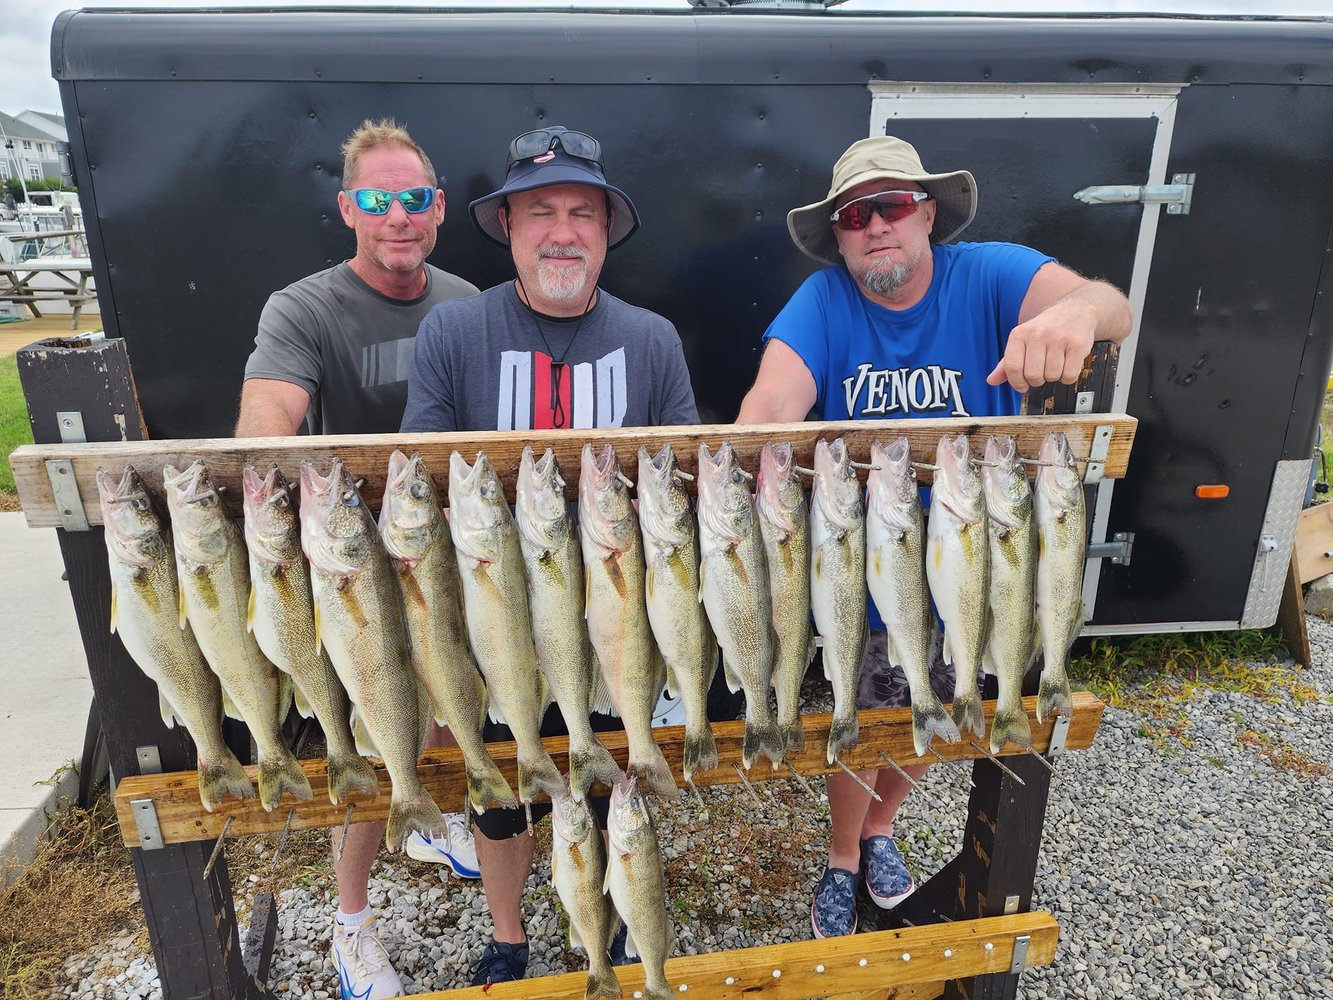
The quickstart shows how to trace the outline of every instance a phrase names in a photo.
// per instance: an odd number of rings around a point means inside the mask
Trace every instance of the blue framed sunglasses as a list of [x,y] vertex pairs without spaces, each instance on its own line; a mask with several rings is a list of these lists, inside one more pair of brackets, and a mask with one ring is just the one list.
[[408,214],[420,214],[430,209],[434,202],[436,194],[436,188],[428,186],[420,186],[397,191],[389,191],[372,188],[363,188],[344,191],[359,209],[367,214],[382,215],[387,213],[395,200],[399,201]]

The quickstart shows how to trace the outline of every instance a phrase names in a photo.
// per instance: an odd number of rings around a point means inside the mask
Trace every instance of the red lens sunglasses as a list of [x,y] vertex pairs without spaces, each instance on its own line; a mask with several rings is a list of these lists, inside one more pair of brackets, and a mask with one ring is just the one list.
[[915,213],[919,203],[930,197],[925,191],[893,190],[867,196],[851,201],[835,211],[830,218],[840,230],[855,231],[865,229],[876,212],[887,223],[895,223]]

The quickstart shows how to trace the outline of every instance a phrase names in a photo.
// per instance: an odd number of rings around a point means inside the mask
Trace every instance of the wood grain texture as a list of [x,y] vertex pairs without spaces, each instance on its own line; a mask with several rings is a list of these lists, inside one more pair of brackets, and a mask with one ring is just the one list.
[[[911,1000],[938,995],[938,987],[930,984],[1009,970],[1015,938],[1030,936],[1024,967],[1044,966],[1053,962],[1060,926],[1049,912],[1033,912],[1000,917],[673,958],[666,962],[666,975],[678,996],[726,1000],[761,997],[771,1000],[804,1000],[811,997]],[[588,976],[579,972],[487,986],[418,994],[415,1000],[583,1000]],[[636,963],[614,969],[627,1000],[644,987],[642,966]]]
[[1300,515],[1295,543],[1294,556],[1299,565],[1300,578],[1299,582],[1303,585],[1333,572],[1333,501],[1306,508]]
[[[216,482],[229,488],[233,514],[240,515],[242,466],[249,461],[262,470],[275,461],[291,481],[299,480],[299,462],[309,459],[324,473],[334,457],[340,457],[354,474],[364,479],[363,496],[372,509],[378,509],[390,454],[396,449],[420,452],[442,492],[447,492],[448,458],[455,449],[471,461],[480,449],[490,456],[511,500],[523,446],[530,445],[540,454],[547,446],[555,449],[571,500],[576,499],[580,452],[585,442],[615,445],[626,475],[637,479],[637,450],[641,445],[654,452],[670,442],[684,471],[695,473],[700,443],[715,447],[730,440],[744,468],[757,473],[761,448],[768,441],[791,441],[799,464],[812,466],[815,441],[843,436],[854,459],[868,460],[872,441],[909,437],[915,461],[932,462],[940,436],[966,434],[971,438],[974,452],[979,455],[989,434],[1014,435],[1020,455],[1035,457],[1047,431],[1064,430],[1075,456],[1087,457],[1097,425],[1111,425],[1113,432],[1103,478],[1121,478],[1125,473],[1138,420],[1123,414],[1068,415],[832,422],[750,425],[698,425],[650,428],[365,435],[239,439],[231,438],[78,445],[33,445],[20,447],[9,457],[29,527],[50,527],[60,523],[43,463],[61,459],[71,461],[89,524],[101,523],[94,472],[100,466],[118,469],[133,464],[161,499],[161,468],[168,463],[181,468],[198,458],[207,462]],[[928,472],[920,473],[923,485],[931,480]]]
[[[329,803],[325,760],[301,762],[315,795],[310,802],[286,802],[266,814],[256,799],[224,801],[211,814],[204,811],[199,801],[196,771],[184,771],[155,775],[126,775],[117,786],[115,801],[123,839],[129,847],[139,843],[130,803],[140,798],[153,800],[164,843],[169,844],[217,838],[227,817],[235,817],[228,836],[281,831],[290,808],[295,810],[293,829],[341,826],[347,808]],[[903,765],[921,764],[913,749],[910,707],[860,711],[860,745],[844,753],[844,762],[857,769],[883,768],[881,751]],[[423,784],[442,808],[452,810],[461,806],[466,783],[458,748],[426,749],[418,769]],[[741,780],[732,765],[740,762],[744,722],[713,723],[720,767],[695,773],[698,785],[735,784]],[[807,750],[791,758],[794,766],[802,775],[819,775],[839,770],[826,764],[825,749],[831,714],[802,716]],[[1091,746],[1105,706],[1090,692],[1074,692],[1074,715],[1066,741],[1068,750]],[[381,792],[375,797],[355,796],[354,821],[387,819],[390,783],[382,766],[378,768]],[[679,784],[685,735],[683,727],[659,727],[652,731]],[[514,788],[516,784],[515,743],[487,744],[492,756]],[[1036,723],[1034,697],[1024,703],[1029,715],[1035,750],[1047,748],[1054,722]],[[967,761],[984,755],[967,743],[939,744],[935,747],[945,759]],[[597,734],[622,767],[627,763],[626,739],[623,731]],[[750,781],[791,780],[790,770],[774,770],[763,759],[748,772]],[[567,738],[551,737],[543,740],[561,772],[567,770]],[[994,710],[994,701],[984,703],[988,721]],[[1004,754],[1026,756],[1011,745]],[[246,768],[253,780],[255,767]]]

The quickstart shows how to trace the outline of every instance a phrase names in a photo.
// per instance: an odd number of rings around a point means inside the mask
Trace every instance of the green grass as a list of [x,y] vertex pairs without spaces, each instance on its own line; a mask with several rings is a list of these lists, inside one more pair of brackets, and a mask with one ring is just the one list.
[[0,493],[14,494],[15,484],[8,460],[10,453],[20,445],[32,443],[31,427],[25,401],[18,376],[16,356],[10,355],[0,359]]

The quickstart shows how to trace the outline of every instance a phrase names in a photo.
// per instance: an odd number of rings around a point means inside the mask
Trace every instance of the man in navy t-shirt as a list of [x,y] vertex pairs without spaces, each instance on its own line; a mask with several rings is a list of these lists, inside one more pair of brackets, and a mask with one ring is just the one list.
[[[1033,249],[1008,243],[950,243],[975,216],[976,182],[968,170],[928,174],[912,145],[890,136],[856,141],[835,164],[828,197],[788,213],[788,229],[799,250],[831,267],[807,278],[764,333],[766,348],[756,381],[741,405],[738,423],[797,421],[812,411],[822,420],[1017,415],[1024,390],[1049,382],[1075,383],[1094,341],[1122,342],[1131,331],[1132,313],[1125,295],[1105,282],[1088,280]],[[910,785],[893,770],[861,772],[883,801],[875,802],[849,775],[828,776],[832,826],[828,863],[812,904],[812,925],[819,938],[855,932],[856,886],[862,870],[872,900],[884,909],[898,905],[916,886],[893,840],[893,821]],[[882,622],[871,604],[869,641],[857,696],[858,709],[908,704],[908,685],[900,667],[887,663]],[[947,702],[953,687],[952,671],[937,656],[931,684]],[[926,767],[906,769],[918,778]]]

